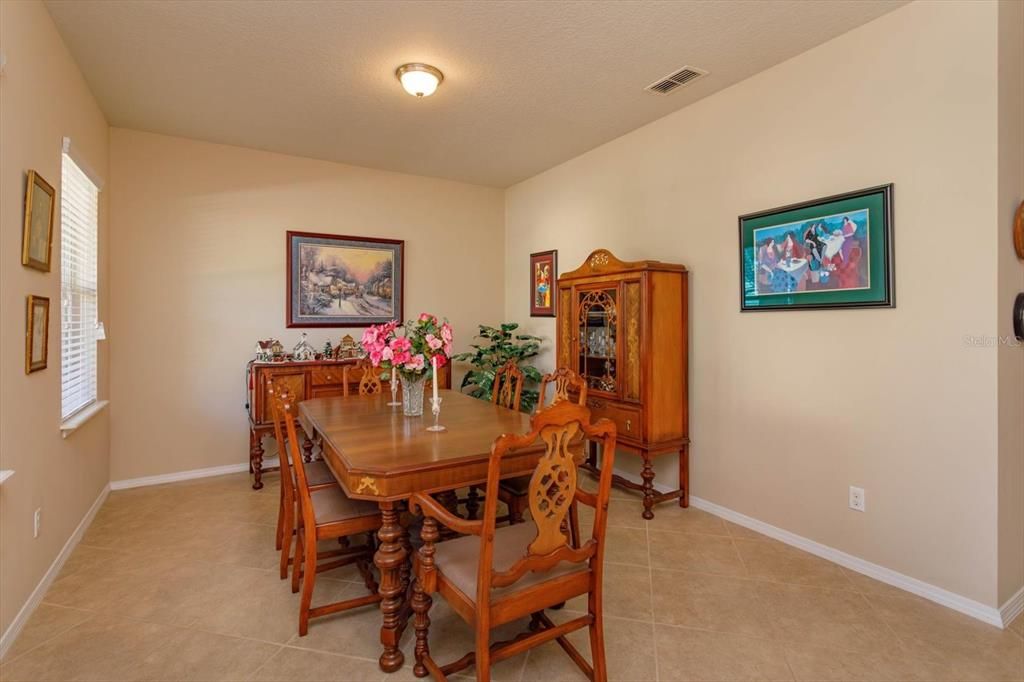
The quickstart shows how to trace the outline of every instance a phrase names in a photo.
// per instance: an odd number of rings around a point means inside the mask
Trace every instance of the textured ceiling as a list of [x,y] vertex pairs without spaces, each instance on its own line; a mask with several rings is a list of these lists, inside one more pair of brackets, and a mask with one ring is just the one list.
[[[125,0],[48,0],[47,6],[112,125],[391,170],[504,187],[531,176],[808,49],[904,4],[887,0],[734,0],[699,2],[365,2]],[[435,96],[419,101],[404,93],[394,76],[397,65],[415,60],[430,63],[445,71],[446,79]],[[664,98],[642,91],[646,85],[685,64],[707,69],[710,75]]]

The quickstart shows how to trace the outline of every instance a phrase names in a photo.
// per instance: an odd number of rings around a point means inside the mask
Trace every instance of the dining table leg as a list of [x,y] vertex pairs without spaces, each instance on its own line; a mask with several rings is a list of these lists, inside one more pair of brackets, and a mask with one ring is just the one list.
[[374,562],[380,572],[379,593],[381,597],[380,608],[382,615],[380,638],[383,649],[379,659],[379,667],[386,672],[394,672],[400,669],[404,662],[404,655],[399,648],[401,635],[403,630],[402,615],[406,594],[406,587],[403,583],[403,567],[406,563],[408,552],[402,540],[403,529],[400,523],[400,508],[397,502],[381,501],[379,505],[382,513],[382,524],[378,532],[378,548],[374,556]]

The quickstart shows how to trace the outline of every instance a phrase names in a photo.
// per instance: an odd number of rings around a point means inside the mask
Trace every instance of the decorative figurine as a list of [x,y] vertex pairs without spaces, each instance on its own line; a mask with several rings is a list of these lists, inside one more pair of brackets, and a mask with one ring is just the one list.
[[333,349],[332,345],[329,340],[325,344],[322,354],[323,359],[332,359],[334,355],[333,353]]
[[357,355],[359,347],[354,338],[350,335],[345,335],[341,340],[339,346],[339,359],[353,358],[358,356]]
[[316,353],[312,346],[307,342],[307,334],[303,332],[298,343],[293,347],[292,356],[295,361],[310,361],[314,359]]
[[284,357],[284,347],[278,340],[272,338],[264,340],[257,341],[255,350],[256,354],[256,361],[261,362],[269,362],[278,361]]

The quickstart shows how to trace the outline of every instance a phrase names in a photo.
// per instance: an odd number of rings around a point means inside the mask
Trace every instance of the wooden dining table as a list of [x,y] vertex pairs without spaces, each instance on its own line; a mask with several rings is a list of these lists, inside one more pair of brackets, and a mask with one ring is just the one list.
[[[441,390],[442,408],[439,421],[447,429],[437,433],[425,430],[434,422],[429,410],[423,417],[404,417],[401,406],[387,406],[388,396],[351,396],[314,399],[299,403],[299,421],[310,438],[321,441],[323,458],[348,497],[377,502],[383,515],[374,561],[380,572],[380,609],[382,614],[380,668],[388,673],[401,669],[405,657],[398,646],[410,614],[411,546],[407,528],[400,522],[405,500],[416,492],[449,495],[456,489],[486,482],[491,446],[496,437],[506,433],[524,433],[530,430],[530,416],[449,390]],[[502,458],[502,478],[532,474],[544,449],[539,445]]]

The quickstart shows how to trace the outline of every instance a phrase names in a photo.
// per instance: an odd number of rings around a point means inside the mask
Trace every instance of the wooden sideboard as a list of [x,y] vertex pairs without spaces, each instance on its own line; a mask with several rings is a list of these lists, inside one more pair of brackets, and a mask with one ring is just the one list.
[[[357,359],[337,360],[266,362],[250,362],[246,369],[247,397],[246,408],[248,416],[250,435],[250,473],[253,479],[252,488],[257,489],[263,488],[262,477],[264,472],[277,470],[278,467],[263,468],[264,449],[262,443],[264,436],[273,437],[273,425],[270,405],[267,393],[267,379],[285,382],[292,393],[304,400],[345,395],[345,368],[355,366]],[[314,443],[306,437],[303,444],[303,456],[306,461],[312,461]],[[450,365],[441,369],[441,388],[451,388]],[[359,371],[349,378],[349,392],[359,393]]]
[[[642,459],[641,485],[618,476],[612,478],[617,484],[644,492],[644,519],[653,518],[653,504],[678,497],[680,506],[688,507],[689,449],[687,368],[688,352],[687,311],[687,271],[684,266],[653,261],[623,262],[606,250],[597,250],[577,269],[558,277],[556,352],[558,366],[574,370],[586,378],[588,389],[587,403],[594,418],[607,417],[617,425],[619,449],[638,454]],[[654,492],[653,457],[678,452],[679,489],[659,494]],[[596,455],[592,453],[587,467],[597,471]]]

